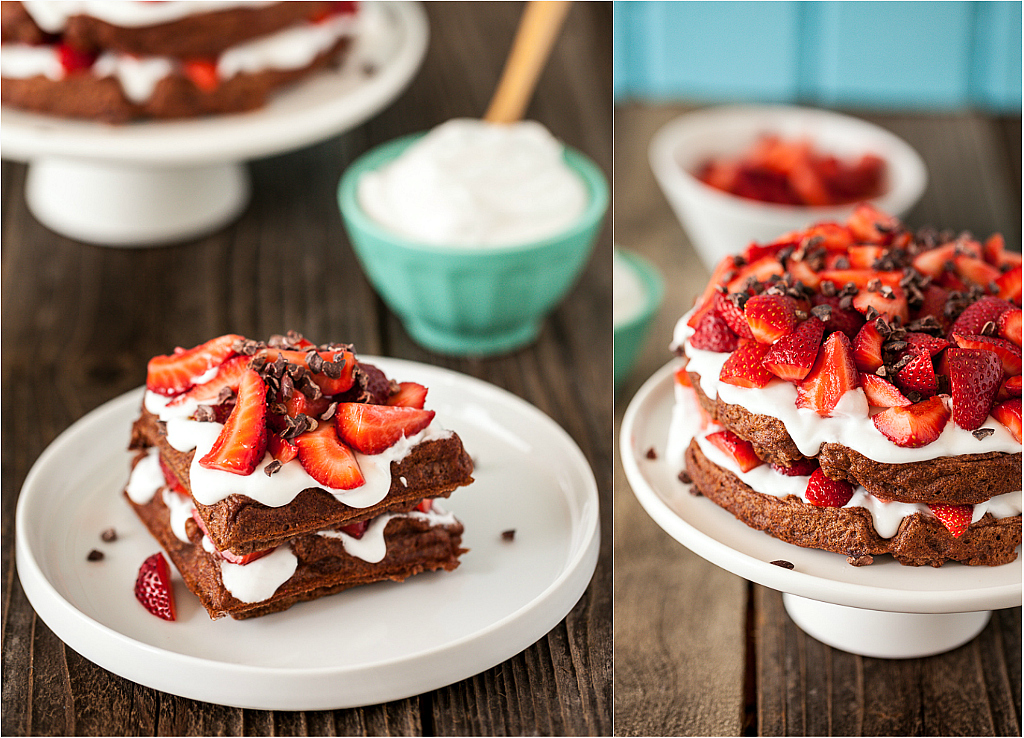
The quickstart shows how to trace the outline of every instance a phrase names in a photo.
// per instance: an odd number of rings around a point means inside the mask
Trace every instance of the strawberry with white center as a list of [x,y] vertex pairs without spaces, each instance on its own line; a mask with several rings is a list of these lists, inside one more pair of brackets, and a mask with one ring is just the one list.
[[411,407],[420,409],[424,408],[427,392],[427,388],[420,384],[413,382],[403,382],[398,385],[398,391],[392,394],[388,397],[387,404],[390,406]]
[[222,430],[209,452],[199,460],[199,464],[205,468],[218,470],[246,476],[252,473],[264,458],[267,446],[266,416],[267,412],[266,396],[267,388],[263,380],[255,370],[247,369],[240,382],[236,403]]
[[302,433],[294,439],[299,461],[304,469],[315,480],[329,489],[353,489],[366,483],[352,450],[340,441],[333,423],[321,423],[315,430]]
[[844,333],[838,331],[831,334],[825,341],[812,368],[803,381],[797,387],[796,407],[813,410],[823,417],[830,417],[839,401],[845,393],[860,386],[860,375],[853,361],[850,341]]
[[824,332],[824,324],[815,317],[811,317],[798,325],[792,333],[779,339],[776,343],[772,345],[765,356],[764,363],[768,370],[781,379],[795,383],[803,380],[811,370],[818,354]]
[[817,468],[811,473],[805,493],[806,499],[810,504],[820,507],[842,507],[848,503],[853,496],[854,488],[850,483],[842,480],[834,480],[825,475],[821,469]]
[[1022,312],[1019,308],[1007,311],[1000,316],[997,327],[1000,336],[1020,347],[1022,344]]
[[865,374],[861,376],[863,389],[870,405],[877,407],[904,407],[913,403],[903,395],[896,386],[879,376],[872,374]]
[[1022,439],[1022,402],[1020,398],[1016,398],[1004,402],[993,408],[992,413],[993,417],[1006,427],[1019,443]]
[[737,465],[741,471],[746,472],[765,463],[755,453],[752,444],[731,431],[723,430],[708,435],[706,439],[730,457]]
[[793,299],[783,295],[762,294],[751,297],[745,304],[744,311],[748,325],[755,339],[761,343],[772,344],[784,336],[790,334],[796,326],[797,320],[795,303]]
[[854,338],[852,345],[854,362],[859,371],[866,373],[873,373],[884,364],[882,353],[882,346],[884,342],[884,338],[878,329],[875,321],[869,321],[863,325]]
[[728,358],[723,365],[719,377],[722,382],[742,387],[759,388],[766,386],[775,376],[765,367],[765,359],[766,355],[772,347],[752,340],[748,340],[740,345]]
[[140,567],[134,589],[136,598],[149,612],[165,620],[176,621],[176,611],[169,566],[162,553],[156,553],[146,559]]
[[176,406],[192,401],[199,403],[210,403],[218,399],[223,389],[227,388],[236,392],[249,363],[249,356],[237,356],[224,361],[218,368],[215,375],[208,381],[194,386],[186,392],[172,399],[168,406]]
[[938,503],[928,504],[928,506],[937,519],[938,518],[954,537],[958,538],[964,534],[970,526],[973,514],[973,505],[954,505]]
[[336,423],[337,433],[342,442],[361,453],[371,455],[380,453],[389,448],[403,438],[415,435],[426,428],[434,418],[435,412],[416,408],[373,405],[358,403],[340,403],[336,412]]
[[941,398],[937,396],[905,407],[892,407],[873,416],[872,420],[876,428],[891,441],[898,446],[906,448],[917,448],[925,446],[933,442],[938,438],[950,417],[950,412],[946,407]]
[[993,353],[987,350],[958,348],[954,347],[947,351],[952,402],[952,419],[957,425],[966,430],[976,430],[986,421],[1003,376],[1002,368],[999,358]]
[[148,363],[146,385],[149,390],[165,396],[172,397],[188,390],[193,384],[195,379],[226,360],[235,353],[234,348],[235,342],[245,340],[242,336],[229,334],[211,340],[188,350],[177,348],[173,354],[153,357]]

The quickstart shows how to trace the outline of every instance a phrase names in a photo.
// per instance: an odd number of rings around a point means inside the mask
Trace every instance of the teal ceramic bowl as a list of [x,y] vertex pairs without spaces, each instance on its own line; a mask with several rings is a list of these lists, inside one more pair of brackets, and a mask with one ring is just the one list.
[[[651,263],[642,257],[632,252],[617,249],[616,253],[632,271],[642,285],[644,298],[643,307],[629,318],[614,325],[614,362],[613,377],[615,392],[619,390],[624,383],[642,350],[654,317],[661,303],[664,293],[664,284],[661,275]],[[612,289],[618,289],[617,285]]]
[[357,187],[362,173],[377,169],[397,157],[423,133],[391,141],[364,154],[343,173],[338,194],[341,213],[356,255],[371,284],[391,310],[397,314],[413,339],[428,349],[444,354],[485,356],[512,351],[536,340],[545,316],[559,303],[575,282],[587,262],[609,203],[608,187],[603,174],[589,158],[567,147],[564,160],[586,184],[590,197],[586,210],[571,228],[556,236],[521,245],[483,248],[447,247],[416,242],[395,234],[369,217],[358,204]]

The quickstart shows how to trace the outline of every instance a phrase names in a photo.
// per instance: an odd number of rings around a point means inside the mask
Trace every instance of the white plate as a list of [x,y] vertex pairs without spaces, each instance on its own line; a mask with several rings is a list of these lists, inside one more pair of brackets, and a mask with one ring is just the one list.
[[[17,506],[16,551],[19,576],[32,605],[43,620],[68,645],[97,664],[133,681],[184,697],[245,708],[303,710],[347,708],[405,698],[467,678],[504,661],[540,639],[568,613],[586,589],[596,565],[599,542],[598,499],[595,478],[581,450],[557,424],[526,401],[480,380],[438,368],[395,359],[362,357],[398,380],[419,382],[429,387],[428,402],[443,426],[456,430],[476,463],[475,483],[454,493],[446,505],[465,525],[463,545],[469,549],[457,571],[420,574],[401,584],[385,583],[364,586],[250,621],[212,620],[174,572],[178,621],[166,622],[149,614],[134,598],[133,587],[140,562],[159,548],[120,495],[129,469],[128,435],[142,398],[141,388],[110,401],[75,423],[48,447],[28,475]],[[112,525],[119,539],[106,545],[99,534]],[[101,562],[86,561],[93,547],[106,553]],[[516,529],[512,543],[501,539],[507,529]]]
[[[673,372],[681,365],[674,360],[654,374],[640,389],[625,412],[620,438],[620,450],[629,484],[648,514],[677,541],[707,560],[742,577],[782,592],[837,605],[900,613],[959,613],[1019,606],[1022,598],[1022,559],[999,567],[968,567],[952,561],[939,568],[902,566],[890,556],[879,556],[871,566],[855,567],[848,564],[845,556],[788,544],[747,526],[704,497],[693,496],[677,476],[682,469],[666,460],[665,447],[673,402]],[[795,564],[791,571],[768,562],[781,559]],[[650,461],[644,454],[653,446],[659,458]]]
[[[427,48],[429,27],[421,5],[408,2],[380,3],[365,3],[361,9],[367,21],[339,69],[328,69],[273,96],[267,106],[254,112],[176,121],[150,121],[114,126],[102,123],[51,117],[0,106],[0,136],[4,157],[22,160],[43,156],[98,159],[107,162],[184,166],[203,166],[262,157],[305,146],[354,127],[385,107],[404,89],[419,68]],[[368,75],[363,68],[369,64],[374,70]]]

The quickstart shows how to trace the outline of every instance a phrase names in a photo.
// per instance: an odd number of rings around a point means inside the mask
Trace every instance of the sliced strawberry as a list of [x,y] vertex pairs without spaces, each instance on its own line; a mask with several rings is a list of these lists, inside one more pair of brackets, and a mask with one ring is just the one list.
[[855,245],[850,247],[848,254],[849,263],[851,268],[856,269],[872,269],[875,261],[882,257],[886,251],[885,247],[872,245]]
[[812,306],[825,305],[830,306],[830,312],[827,320],[823,319],[826,335],[836,331],[841,331],[852,340],[857,334],[865,322],[863,315],[854,309],[846,309],[841,306],[841,298],[834,296],[829,296],[817,294],[812,297]]
[[956,273],[967,281],[987,288],[989,284],[1000,277],[1000,270],[980,259],[958,253],[953,260]]
[[796,280],[806,286],[815,291],[819,288],[821,281],[819,274],[813,270],[806,261],[797,261],[790,259],[787,263],[786,270]]
[[949,291],[937,285],[931,283],[922,289],[923,301],[920,306],[911,310],[911,318],[915,320],[927,316],[933,316],[945,331],[949,326],[949,320],[945,315],[945,306],[949,296]]
[[854,488],[851,484],[845,481],[832,479],[825,475],[821,469],[817,468],[811,473],[805,493],[806,501],[813,505],[820,507],[842,507],[848,503],[853,496]]
[[176,611],[169,566],[162,553],[156,553],[147,558],[140,567],[134,589],[136,598],[150,613],[165,620],[176,621]]
[[815,410],[822,417],[829,417],[842,396],[848,391],[860,386],[860,377],[852,357],[852,350],[849,338],[844,333],[836,331],[828,336],[811,370],[797,388],[796,407]]
[[267,449],[274,458],[284,464],[296,458],[298,454],[298,449],[296,445],[290,441],[282,438],[275,434],[270,434],[268,437]]
[[1014,305],[1000,298],[992,296],[988,296],[980,299],[967,307],[960,315],[953,324],[950,332],[957,332],[963,335],[980,335],[985,324],[990,321],[997,324],[1001,315],[1007,311],[1013,309]]
[[[320,361],[315,363],[316,371],[310,366],[309,359],[314,352],[276,349],[264,349],[260,354],[265,355],[268,363],[274,362],[282,354],[286,362],[307,368],[310,372],[311,378],[320,388],[324,395],[331,396],[344,392],[351,388],[354,383],[354,371],[356,364],[355,355],[348,351],[317,351]],[[327,364],[339,364],[335,370],[321,368],[320,362]],[[336,372],[338,376],[331,376],[331,372]]]
[[330,401],[325,397],[321,397],[314,400],[310,398],[300,391],[294,391],[291,396],[283,403],[288,417],[296,418],[301,414],[314,419],[320,418],[329,407]]
[[687,325],[691,328],[696,329],[697,327],[707,314],[713,312],[714,306],[714,292],[705,304],[704,303],[694,309],[687,321]]
[[763,464],[764,463],[756,454],[751,443],[741,438],[730,430],[723,430],[708,435],[706,439],[732,458],[742,472],[746,472]]
[[420,409],[424,408],[426,396],[428,391],[426,387],[420,384],[412,382],[401,382],[398,387],[398,391],[388,397],[387,404],[391,406],[411,407]]
[[814,458],[804,458],[793,462],[789,467],[784,466],[780,464],[772,463],[771,468],[777,472],[785,476],[810,476],[819,466],[818,461]]
[[419,502],[415,509],[420,512],[424,513],[428,513],[432,510],[433,504],[433,500],[429,498],[425,498]]
[[1000,359],[1004,372],[1009,376],[1019,375],[1022,371],[1022,352],[1021,347],[1015,345],[1009,341],[1003,339],[980,335],[964,335],[954,332],[952,336],[955,343],[962,348],[981,349],[993,352]]
[[896,271],[878,271],[871,269],[828,269],[818,273],[822,281],[831,281],[838,290],[842,290],[846,285],[852,283],[860,290],[866,289],[869,283],[876,279],[883,285],[889,286],[894,288],[899,287],[899,283],[903,276],[902,272]]
[[803,231],[801,245],[808,247],[813,243],[831,253],[837,252],[844,253],[854,244],[854,236],[848,228],[838,223],[825,222],[812,225]]
[[951,345],[949,341],[923,333],[917,332],[907,332],[903,339],[910,344],[909,350],[918,354],[925,354],[931,358],[933,358]]
[[1002,365],[997,355],[988,350],[953,347],[949,349],[946,356],[949,368],[953,421],[964,430],[976,430],[986,421],[1003,376]]
[[940,397],[936,396],[906,407],[892,407],[873,416],[872,420],[876,428],[891,441],[900,447],[917,448],[930,444],[938,438],[950,417],[950,413]]
[[952,269],[957,245],[954,241],[918,254],[912,262],[913,268],[923,275],[937,278],[947,270],[947,263]]
[[916,392],[925,397],[935,395],[938,389],[938,383],[931,358],[925,354],[918,354],[896,374],[895,383],[904,393]]
[[938,518],[955,538],[962,536],[968,529],[972,521],[973,505],[955,505],[940,503],[930,503],[928,506],[933,514]]
[[761,388],[768,384],[775,377],[765,366],[765,356],[772,347],[752,340],[748,340],[740,344],[731,355],[723,364],[719,377],[722,382],[736,386],[752,388]]
[[365,481],[352,450],[340,442],[333,423],[320,423],[316,429],[299,434],[293,441],[298,450],[298,458],[305,471],[317,482],[331,489],[352,489],[363,485]]
[[884,213],[867,203],[861,203],[855,209],[847,221],[847,227],[859,243],[876,244],[888,244],[900,225],[898,219],[893,216]]
[[235,406],[210,451],[199,460],[199,464],[205,468],[218,470],[240,475],[250,475],[264,458],[267,446],[267,434],[266,419],[267,411],[266,396],[267,388],[263,380],[255,370],[247,369],[240,383]]
[[824,332],[824,324],[813,316],[798,325],[792,333],[779,339],[776,343],[772,345],[764,358],[764,366],[775,375],[784,380],[797,383],[803,380],[810,371],[818,354]]
[[228,388],[237,393],[241,379],[248,367],[250,357],[244,356],[235,356],[225,361],[219,366],[215,375],[208,381],[202,384],[194,386],[186,392],[174,398],[168,404],[172,406],[180,405],[193,400],[198,403],[210,403],[218,399],[222,390]]
[[746,283],[748,279],[753,278],[760,282],[767,282],[772,275],[782,276],[785,270],[774,255],[768,255],[755,262],[750,263],[740,268],[732,279],[726,283],[727,292],[741,292],[747,289]]
[[732,352],[738,344],[739,339],[724,320],[712,310],[708,310],[704,315],[690,340],[691,346],[698,349],[716,352]]
[[187,390],[192,386],[195,379],[234,355],[233,344],[239,340],[244,340],[242,336],[229,334],[211,340],[188,350],[179,348],[171,355],[154,356],[148,363],[146,385],[149,390],[165,396],[175,396]]
[[759,244],[755,242],[750,243],[744,251],[742,255],[746,263],[752,263],[758,261],[767,256],[774,256],[785,247],[791,245],[796,247],[797,243],[795,239],[784,236],[768,244]]
[[1019,309],[1005,311],[999,318],[997,326],[1000,336],[1020,347],[1022,344],[1022,311]]
[[1020,398],[1015,398],[1004,402],[993,408],[992,413],[993,417],[1005,426],[1019,443],[1022,441],[1022,402]]
[[358,403],[340,403],[336,411],[337,434],[344,443],[362,453],[370,455],[380,453],[398,442],[401,438],[415,435],[427,427],[435,416],[435,412],[410,407],[396,407]]
[[[698,308],[695,314],[713,307],[715,294],[718,290],[719,285],[725,284],[732,278],[736,270],[735,259],[732,255],[728,255],[717,264],[703,293],[694,303]],[[696,327],[697,321],[689,323],[690,327]]]
[[998,267],[1002,264],[1002,260],[1005,249],[1005,242],[1003,236],[997,233],[989,237],[985,242],[983,246],[983,257],[988,264]]
[[793,299],[783,295],[773,295],[764,294],[751,297],[746,303],[744,310],[747,322],[755,339],[761,343],[770,344],[791,333],[795,327],[797,322],[795,303]]
[[993,280],[998,290],[997,294],[1001,298],[1020,305],[1022,297],[1022,266],[1019,264],[1001,273]]
[[220,86],[220,78],[218,73],[216,59],[191,59],[183,61],[182,65],[185,76],[200,90],[207,93],[212,92]]
[[735,302],[722,293],[715,293],[714,302],[714,307],[715,311],[729,326],[731,330],[737,334],[740,338],[751,339],[753,335],[749,326],[743,309]]
[[97,59],[97,55],[94,53],[80,50],[62,42],[58,44],[56,49],[59,61],[66,74],[68,75],[89,70]]
[[875,321],[869,321],[864,324],[853,339],[852,346],[854,362],[858,370],[864,373],[874,373],[884,362],[882,355],[882,345],[885,340],[878,330]]
[[1000,403],[1008,399],[1014,398],[1018,398],[1022,396],[1022,375],[1016,375],[1005,379],[996,395],[996,402]]
[[874,374],[864,374],[861,378],[864,391],[870,405],[877,407],[904,407],[913,404],[899,390],[896,386],[884,379]]
[[873,308],[888,321],[892,323],[897,316],[903,325],[909,321],[909,310],[905,294],[901,287],[892,287],[891,297],[887,297],[884,292],[873,292],[867,289],[862,289],[853,298],[853,307],[859,312],[866,314],[869,308]]
[[339,527],[339,530],[356,539],[361,539],[365,533],[369,526],[370,520],[364,520]]

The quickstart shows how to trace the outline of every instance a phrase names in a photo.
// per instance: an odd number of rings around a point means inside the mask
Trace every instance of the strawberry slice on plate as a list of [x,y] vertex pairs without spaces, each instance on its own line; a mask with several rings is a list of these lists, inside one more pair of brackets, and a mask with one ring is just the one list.
[[409,407],[421,409],[424,407],[427,393],[427,388],[420,384],[413,382],[401,382],[398,386],[398,391],[388,397],[387,404],[391,406]]
[[761,388],[768,384],[775,376],[765,367],[765,356],[772,347],[752,340],[748,340],[740,345],[736,349],[723,364],[719,377],[722,382],[742,387],[753,388]]
[[931,511],[944,525],[955,538],[962,536],[970,526],[973,514],[973,505],[955,505],[940,503],[928,504]]
[[235,353],[233,347],[236,341],[245,340],[241,335],[229,334],[208,341],[189,350],[178,348],[173,354],[156,356],[148,362],[146,387],[151,391],[167,396],[175,396],[189,389],[197,378],[213,367],[220,364]]
[[369,455],[380,453],[398,442],[401,438],[414,435],[427,427],[435,416],[435,411],[408,407],[396,407],[385,405],[372,405],[360,403],[340,403],[337,409],[336,416],[337,433],[341,441],[357,451]]
[[706,439],[726,454],[734,461],[741,471],[746,472],[765,463],[755,453],[752,444],[731,431],[723,430],[708,435]]
[[952,419],[960,427],[966,430],[977,430],[987,419],[994,399],[999,389],[1003,376],[1002,364],[995,353],[986,350],[953,347],[947,351],[951,392],[952,410]]
[[298,450],[298,458],[303,467],[310,476],[319,483],[331,489],[352,489],[363,485],[365,481],[352,450],[341,442],[332,423],[321,423],[315,430],[302,433],[292,441]]
[[917,448],[925,446],[933,442],[938,438],[950,417],[950,413],[940,397],[936,396],[905,407],[892,407],[873,416],[872,420],[875,426],[881,433],[898,446],[908,448]]
[[807,501],[814,506],[823,507],[842,507],[847,504],[854,494],[854,487],[847,481],[830,479],[819,467],[811,473],[805,493]]
[[140,567],[134,589],[136,598],[150,613],[165,620],[176,621],[176,611],[169,566],[162,553],[156,553],[147,558]]
[[263,459],[267,446],[267,434],[266,419],[267,411],[266,396],[267,388],[263,380],[255,370],[247,369],[240,382],[235,406],[210,451],[199,460],[199,464],[205,468],[219,470],[245,476],[251,474]]
[[853,360],[850,340],[844,333],[837,331],[828,336],[823,345],[812,368],[803,381],[797,387],[796,407],[815,410],[820,416],[830,417],[841,397],[847,392],[861,385],[860,376]]

